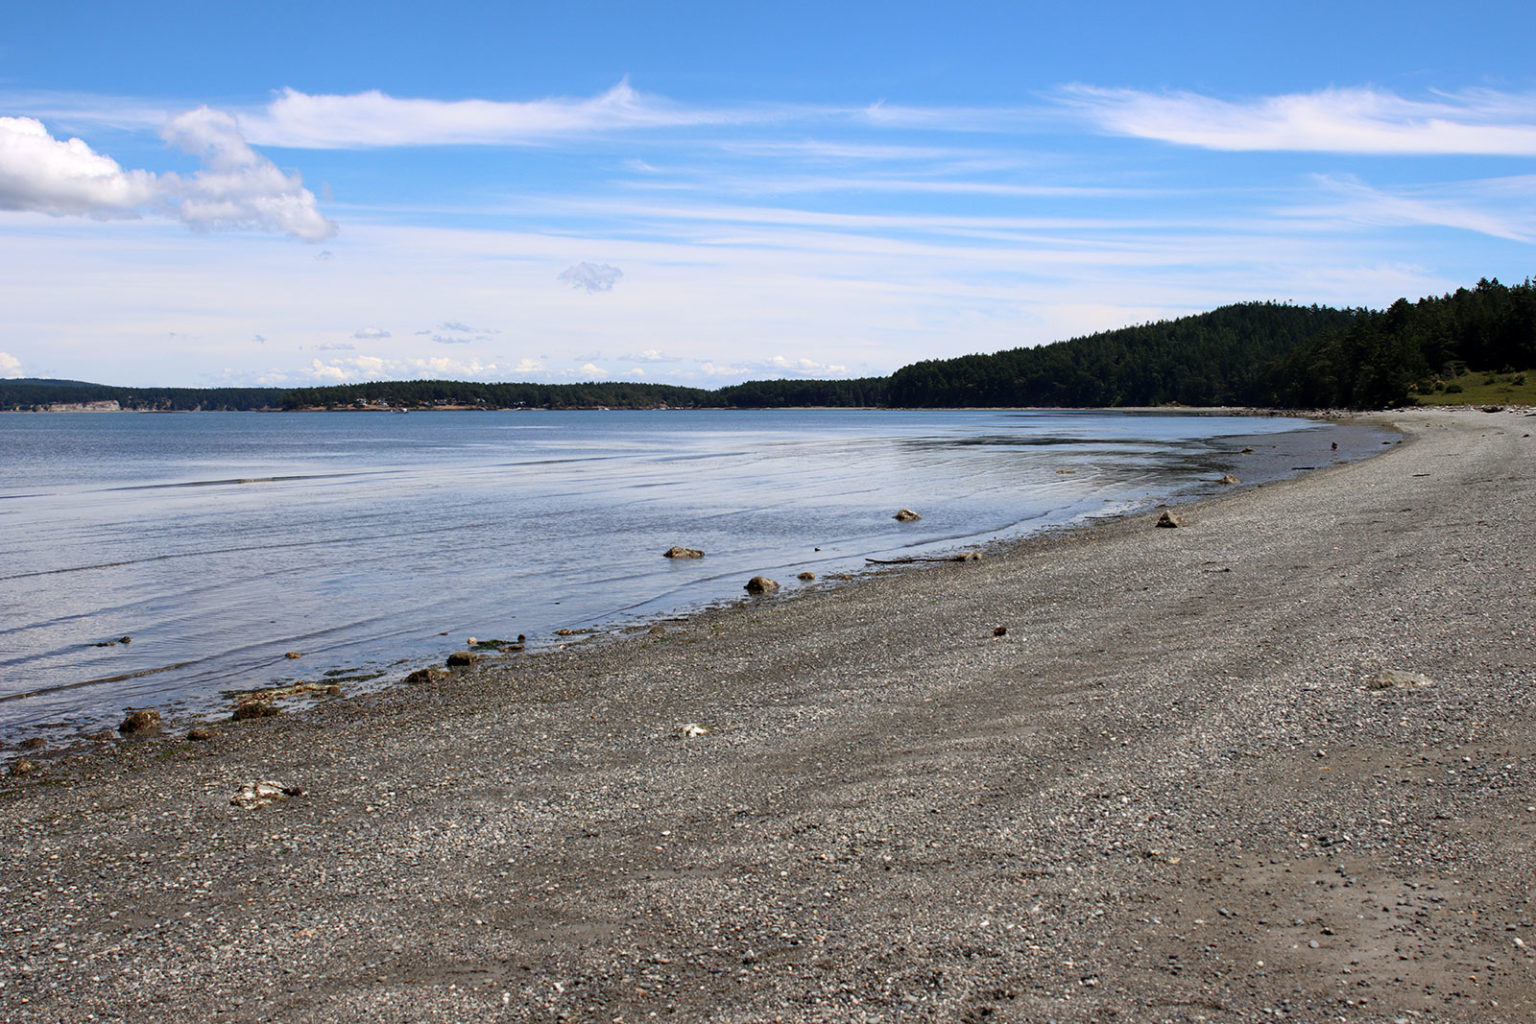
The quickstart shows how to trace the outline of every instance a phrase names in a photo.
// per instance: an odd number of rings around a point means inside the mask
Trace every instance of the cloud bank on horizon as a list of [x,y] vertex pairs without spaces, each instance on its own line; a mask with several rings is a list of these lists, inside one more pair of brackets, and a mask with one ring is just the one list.
[[467,91],[445,76],[438,90],[392,86],[378,65],[355,70],[367,88],[304,89],[280,80],[253,91],[206,82],[177,99],[48,81],[0,96],[0,300],[12,315],[0,329],[0,375],[76,376],[116,383],[336,383],[384,376],[570,380],[603,376],[712,385],[750,377],[880,375],[913,360],[1036,343],[1250,299],[1373,305],[1470,284],[1481,276],[1527,277],[1536,235],[1536,83],[1525,68],[1399,73],[1396,86],[1246,82],[1247,88],[1104,85],[1126,65],[1083,63],[981,103],[881,64],[854,84],[828,75],[798,89],[721,87],[655,88],[626,66],[593,90]]

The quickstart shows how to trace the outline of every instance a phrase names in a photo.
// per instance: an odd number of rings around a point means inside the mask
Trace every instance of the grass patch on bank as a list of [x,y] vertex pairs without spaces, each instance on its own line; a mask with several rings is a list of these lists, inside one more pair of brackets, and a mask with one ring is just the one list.
[[1414,389],[1413,397],[1418,404],[1428,406],[1475,405],[1536,405],[1536,370],[1505,370],[1498,372],[1466,372],[1456,376],[1424,382]]

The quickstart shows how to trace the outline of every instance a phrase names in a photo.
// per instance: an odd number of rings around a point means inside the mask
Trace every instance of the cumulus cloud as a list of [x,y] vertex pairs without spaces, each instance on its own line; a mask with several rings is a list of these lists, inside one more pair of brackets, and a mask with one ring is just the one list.
[[56,216],[124,217],[171,216],[198,230],[245,228],[279,231],[304,240],[317,241],[333,235],[336,226],[319,213],[315,198],[296,174],[286,174],[244,142],[234,117],[205,107],[175,117],[162,132],[166,140],[199,157],[205,166],[190,176],[125,169],[78,138],[55,139],[41,122],[27,117],[0,117],[0,208],[40,212]]
[[638,353],[624,356],[622,360],[630,362],[655,363],[673,361],[673,357],[666,355],[662,350],[648,349]]
[[1233,102],[1187,92],[1156,94],[1127,89],[1105,89],[1078,85],[1063,91],[1060,98],[1107,132],[1217,150],[1246,151],[1312,151],[1369,154],[1536,156],[1536,94],[1516,95],[1485,90],[1439,95],[1429,100],[1408,99],[1386,91],[1366,88],[1334,89]]
[[307,241],[320,241],[333,235],[337,227],[319,212],[314,194],[304,187],[298,174],[286,174],[268,159],[256,153],[243,138],[234,116],[203,106],[174,118],[162,133],[166,140],[201,158],[206,166],[189,178],[176,178],[169,198],[180,218],[195,229],[234,228],[257,228],[280,231]]
[[391,333],[381,328],[369,326],[360,328],[354,332],[353,337],[360,340],[370,340],[383,339],[391,337]]
[[13,378],[22,376],[20,360],[8,353],[0,351],[0,378]]
[[155,200],[159,185],[156,176],[144,171],[126,171],[111,158],[95,152],[81,139],[55,140],[41,122],[27,117],[0,117],[0,208],[41,212],[58,216],[130,217]]
[[580,262],[569,267],[558,275],[558,280],[575,288],[584,290],[590,293],[611,291],[618,280],[624,275],[621,269],[605,264],[594,264],[587,262]]
[[603,368],[598,366],[591,362],[586,362],[579,367],[577,372],[581,374],[596,377],[605,376],[608,372]]

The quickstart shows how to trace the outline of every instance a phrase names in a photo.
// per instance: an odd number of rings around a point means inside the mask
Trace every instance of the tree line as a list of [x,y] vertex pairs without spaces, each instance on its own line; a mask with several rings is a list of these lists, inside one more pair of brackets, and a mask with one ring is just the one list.
[[59,380],[0,380],[0,409],[35,409],[59,404],[116,401],[124,408],[150,411],[464,407],[485,409],[881,407],[927,408],[992,406],[1111,407],[1160,405],[1373,408],[1402,405],[1462,373],[1536,369],[1536,287],[1530,278],[1512,287],[1487,279],[1443,296],[1398,301],[1383,311],[1261,302],[1229,305],[1202,314],[1113,330],[1034,347],[914,363],[885,378],[752,381],[712,390],[672,385],[612,381],[566,384],[388,381],[306,388],[126,388]]

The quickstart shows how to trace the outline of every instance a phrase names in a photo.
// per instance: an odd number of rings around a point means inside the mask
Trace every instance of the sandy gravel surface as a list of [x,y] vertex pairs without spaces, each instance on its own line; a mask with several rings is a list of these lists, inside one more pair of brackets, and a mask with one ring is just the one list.
[[[1411,440],[1379,458],[1224,496],[1186,509],[1181,529],[1155,529],[1152,515],[1026,543],[976,562],[887,575],[831,592],[755,601],[614,642],[486,662],[437,681],[324,705],[309,715],[226,724],[211,741],[168,739],[52,762],[0,789],[0,1018],[9,1021],[1273,1021],[1528,1021],[1536,1019],[1536,437],[1536,419],[1519,412],[1396,414]],[[266,778],[303,791],[256,810],[230,803],[241,785]],[[1386,669],[1410,675],[1382,689]]]

